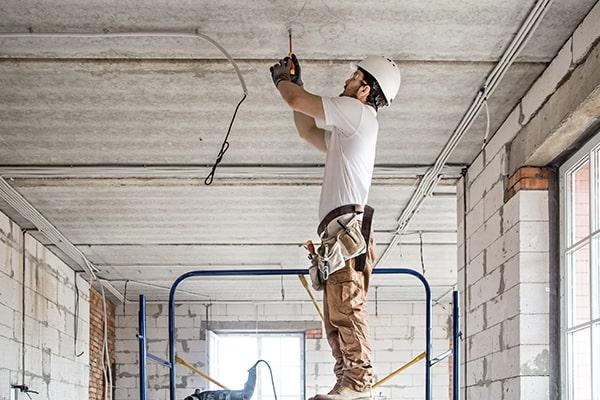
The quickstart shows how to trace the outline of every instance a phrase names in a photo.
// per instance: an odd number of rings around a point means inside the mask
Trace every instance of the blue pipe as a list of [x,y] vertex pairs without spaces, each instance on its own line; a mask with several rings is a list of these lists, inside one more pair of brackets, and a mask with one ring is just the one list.
[[146,301],[144,295],[140,295],[139,298],[138,327],[139,360],[139,372],[140,382],[139,386],[140,390],[140,400],[146,400],[147,396],[147,363],[146,359],[147,355],[146,326]]
[[459,371],[460,360],[460,302],[459,291],[455,290],[453,292],[453,341],[452,345],[453,355],[453,364],[452,368],[453,374],[453,400],[459,400],[459,378],[460,370]]
[[[177,278],[173,283],[170,289],[169,295],[168,320],[168,333],[169,337],[168,348],[170,367],[169,386],[170,400],[176,400],[176,368],[175,351],[176,347],[175,318],[175,295],[177,288],[181,282],[191,277],[214,276],[270,276],[293,275],[308,275],[308,269],[288,269],[284,270],[266,269],[256,269],[252,270],[212,270],[192,271],[185,273]],[[373,270],[373,274],[405,274],[413,276],[420,280],[424,287],[426,296],[426,341],[425,350],[426,354],[425,373],[425,400],[432,400],[431,362],[432,352],[432,308],[431,289],[429,284],[424,276],[416,270],[405,268],[378,268]],[[141,400],[145,400],[144,396]]]

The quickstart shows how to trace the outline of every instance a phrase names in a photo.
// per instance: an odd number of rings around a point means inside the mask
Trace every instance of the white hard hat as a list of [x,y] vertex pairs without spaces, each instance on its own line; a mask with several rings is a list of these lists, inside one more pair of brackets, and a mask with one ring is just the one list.
[[378,83],[388,103],[387,106],[389,106],[398,93],[401,81],[401,77],[399,69],[395,62],[387,57],[379,56],[369,56],[356,65],[373,76]]

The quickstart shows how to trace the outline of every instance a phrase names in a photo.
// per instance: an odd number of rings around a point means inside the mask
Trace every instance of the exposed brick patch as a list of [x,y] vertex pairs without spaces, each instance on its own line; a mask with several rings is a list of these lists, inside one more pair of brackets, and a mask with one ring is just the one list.
[[549,175],[549,171],[547,168],[533,167],[526,167],[528,166],[519,168],[510,178],[506,179],[504,201],[506,202],[512,198],[515,194],[521,190],[548,190]]
[[322,329],[318,328],[320,329],[307,329],[305,332],[305,338],[308,339],[321,339],[322,337]]
[[[90,373],[89,384],[89,400],[102,400],[104,391],[105,382],[102,367],[102,355],[104,320],[104,316],[102,296],[100,292],[94,288],[90,288],[90,307],[89,360],[89,369]],[[112,370],[114,376],[115,348],[115,305],[106,299],[107,317],[108,344]]]

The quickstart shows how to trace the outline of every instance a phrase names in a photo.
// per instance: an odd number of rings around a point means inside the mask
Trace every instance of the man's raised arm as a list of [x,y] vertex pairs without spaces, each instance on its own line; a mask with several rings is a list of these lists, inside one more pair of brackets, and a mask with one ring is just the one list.
[[[326,151],[325,134],[325,130],[317,127],[315,119],[324,119],[324,112],[321,97],[312,94],[304,90],[300,74],[300,66],[294,55],[294,60],[287,57],[271,67],[271,72],[273,81],[285,102],[293,109],[295,126],[300,136],[315,147],[322,151]],[[289,72],[292,61],[295,65],[296,73],[293,80],[290,76]]]

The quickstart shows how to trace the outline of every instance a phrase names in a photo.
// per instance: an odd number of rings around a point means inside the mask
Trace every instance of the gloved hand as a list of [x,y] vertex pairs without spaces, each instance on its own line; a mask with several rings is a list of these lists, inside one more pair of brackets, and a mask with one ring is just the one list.
[[291,59],[288,57],[284,57],[286,58],[282,59],[277,63],[270,67],[271,76],[274,83],[276,87],[280,82],[284,80],[291,81],[290,73],[289,72],[291,65]]
[[294,66],[295,70],[295,74],[291,76],[291,81],[296,84],[300,86],[303,86],[303,82],[301,78],[301,68],[298,60],[295,54],[292,54],[291,60]]

